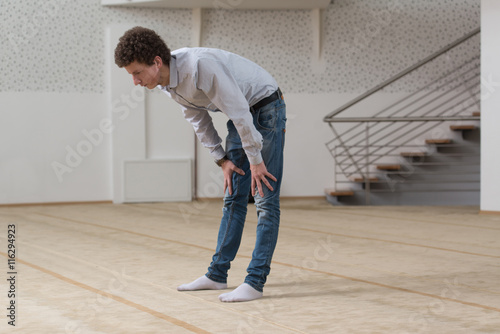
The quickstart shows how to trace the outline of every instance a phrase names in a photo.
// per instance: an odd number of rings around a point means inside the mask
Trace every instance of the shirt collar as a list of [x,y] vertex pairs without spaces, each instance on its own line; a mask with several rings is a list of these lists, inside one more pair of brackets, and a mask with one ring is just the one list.
[[176,57],[173,55],[172,54],[169,67],[170,69],[170,82],[168,86],[166,87],[170,88],[174,88],[177,87],[178,83],[178,78],[176,61]]

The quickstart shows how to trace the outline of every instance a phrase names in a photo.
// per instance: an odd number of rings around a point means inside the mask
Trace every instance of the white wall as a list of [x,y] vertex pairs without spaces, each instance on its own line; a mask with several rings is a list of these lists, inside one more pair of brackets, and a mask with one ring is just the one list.
[[1,108],[0,135],[0,203],[28,203],[107,200],[111,199],[110,136],[100,130],[100,123],[106,114],[106,99],[102,94],[48,93],[25,92],[15,93],[0,93]]
[[[125,190],[124,165],[126,161],[176,160],[185,159],[194,160],[194,152],[195,148],[192,128],[183,118],[178,105],[159,90],[149,90],[139,86],[134,86],[132,78],[123,68],[118,68],[114,63],[114,49],[121,35],[132,26],[124,25],[114,25],[107,28],[106,53],[108,76],[108,117],[102,121],[109,120],[112,140],[112,156],[113,194],[112,198],[115,203],[123,203]],[[143,180],[149,178],[148,171],[142,167],[140,172],[134,176]],[[182,193],[193,192],[190,187],[192,176],[183,182],[189,190],[181,189]],[[161,181],[152,179],[149,183],[153,185]],[[171,181],[180,175],[169,175]],[[148,188],[143,188],[144,193],[148,192]],[[145,163],[144,167],[153,165]],[[171,193],[175,189],[169,189]]]
[[[136,120],[133,115],[110,133],[106,119],[116,116],[110,103],[118,97],[111,92],[108,71],[119,71],[112,62],[112,44],[106,49],[106,29],[118,25],[145,25],[158,31],[173,50],[191,44],[192,13],[188,10],[132,9],[102,7],[99,0],[52,0],[41,3],[34,0],[8,2],[8,8],[0,13],[3,46],[0,50],[0,71],[3,76],[0,82],[0,203],[16,203],[113,200],[119,190],[113,180],[121,177],[111,162],[126,150],[136,157],[157,158],[173,156],[195,158],[194,137],[188,123],[183,120],[178,109],[162,96],[146,96],[144,103],[149,105]],[[328,127],[322,120],[325,115],[354,96],[363,92],[480,25],[478,0],[435,1],[365,0],[335,0],[325,12],[322,66],[316,66],[318,60],[314,49],[314,29],[310,11],[293,10],[287,11],[205,10],[203,17],[202,46],[223,48],[240,54],[260,64],[274,75],[285,93],[288,109],[288,126],[285,153],[284,182],[282,192],[284,196],[322,196],[324,188],[333,185],[333,160],[323,144],[331,138]],[[197,145],[197,168],[198,197],[218,197],[222,195],[220,173],[205,149]],[[53,168],[53,161],[66,164],[67,146],[87,156],[71,157],[60,182]],[[224,138],[226,121],[221,114],[213,116],[219,131]],[[418,80],[394,88],[386,93],[398,93],[419,84]],[[126,71],[121,69],[124,90],[133,93]],[[126,147],[111,139],[115,135],[125,138]],[[91,131],[96,137],[85,136],[84,130]],[[95,130],[100,129],[103,135],[101,139]],[[181,135],[183,139],[174,143]]]
[[112,45],[116,45],[119,38],[130,26],[121,26],[107,29],[106,34],[106,68],[108,75],[108,104],[107,113],[111,123],[112,131],[112,144],[111,148],[112,154],[112,163],[111,167],[112,173],[113,194],[112,198],[115,203],[122,203],[124,200],[124,177],[123,173],[125,160],[142,160],[146,158],[146,102],[146,90],[139,86],[134,86],[128,73],[123,69],[114,66],[113,49]]
[[500,43],[498,35],[500,28],[500,2],[496,0],[481,0],[481,70],[483,82],[482,88],[481,111],[481,202],[480,206],[482,211],[500,211],[500,172],[499,174],[500,160],[499,148],[500,140],[500,132],[498,128],[500,121]]
[[285,94],[285,99],[287,106],[287,129],[285,143],[285,155],[282,196],[322,196],[326,188],[334,187],[334,160],[324,144],[333,138],[333,134],[328,126],[321,121],[324,116],[354,97],[352,94]]

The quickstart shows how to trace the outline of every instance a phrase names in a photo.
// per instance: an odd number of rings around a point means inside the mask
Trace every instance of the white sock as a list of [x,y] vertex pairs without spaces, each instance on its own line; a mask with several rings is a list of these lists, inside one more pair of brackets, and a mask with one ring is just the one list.
[[254,300],[262,297],[263,293],[258,291],[246,283],[241,284],[241,285],[231,292],[222,294],[219,296],[219,300],[223,302],[241,302]]
[[203,276],[190,283],[181,285],[176,289],[179,291],[183,291],[204,290],[215,290],[226,289],[228,284],[224,283],[219,283],[214,281],[203,275]]

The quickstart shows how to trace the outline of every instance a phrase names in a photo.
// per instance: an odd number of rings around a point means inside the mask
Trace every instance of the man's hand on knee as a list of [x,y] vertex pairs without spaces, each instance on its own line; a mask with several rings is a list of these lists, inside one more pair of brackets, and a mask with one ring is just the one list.
[[255,196],[255,190],[256,186],[261,197],[265,196],[264,195],[262,185],[263,182],[270,191],[274,190],[273,188],[267,179],[268,178],[276,182],[277,180],[272,174],[268,172],[264,162],[259,163],[261,164],[255,165],[250,165],[251,172],[252,182],[251,181],[252,196]]
[[227,188],[229,188],[229,194],[232,195],[232,176],[233,172],[235,172],[241,175],[245,175],[244,171],[234,165],[234,163],[230,160],[225,160],[221,166],[221,167],[223,171],[224,179],[224,192],[225,194]]

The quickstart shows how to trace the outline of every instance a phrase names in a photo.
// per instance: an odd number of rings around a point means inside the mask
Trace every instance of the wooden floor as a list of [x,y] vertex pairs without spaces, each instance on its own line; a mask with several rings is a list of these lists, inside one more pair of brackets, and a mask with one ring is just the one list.
[[[478,215],[478,207],[335,207],[322,200],[283,200],[280,235],[269,279],[262,299],[245,303],[221,303],[217,297],[222,291],[177,292],[175,288],[204,274],[214,249],[221,211],[220,201],[184,203],[137,204],[132,205],[94,204],[16,207],[0,207],[0,259],[3,263],[0,284],[0,333],[218,333],[500,333],[500,216]],[[235,288],[243,281],[255,239],[256,216],[251,205],[240,251],[229,273],[229,288]],[[14,286],[10,285],[7,265],[8,225],[16,226],[15,242],[16,250]],[[9,302],[8,291],[13,288],[16,294],[15,327],[8,325]]]

